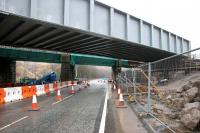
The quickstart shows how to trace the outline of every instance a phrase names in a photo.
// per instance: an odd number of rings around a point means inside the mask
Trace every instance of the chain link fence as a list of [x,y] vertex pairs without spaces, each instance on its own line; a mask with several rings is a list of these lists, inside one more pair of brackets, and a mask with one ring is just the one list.
[[153,128],[158,132],[196,132],[200,132],[200,48],[188,52],[170,57],[157,61],[144,64],[136,68],[131,68],[121,72],[118,76],[117,81],[120,88],[122,88],[125,94],[133,95],[135,100],[134,108],[139,112],[151,116],[152,119],[148,118],[146,121],[151,124]]

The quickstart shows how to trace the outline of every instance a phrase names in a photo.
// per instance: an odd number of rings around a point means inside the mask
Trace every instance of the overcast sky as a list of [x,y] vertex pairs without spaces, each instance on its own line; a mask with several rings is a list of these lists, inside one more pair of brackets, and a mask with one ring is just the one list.
[[200,47],[200,0],[96,0],[128,13],[134,16],[144,20],[162,28],[178,35],[191,41],[192,49],[195,48]]

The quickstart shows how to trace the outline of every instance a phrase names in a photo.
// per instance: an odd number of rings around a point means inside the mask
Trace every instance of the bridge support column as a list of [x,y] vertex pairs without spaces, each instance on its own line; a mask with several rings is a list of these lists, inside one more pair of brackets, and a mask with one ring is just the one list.
[[118,74],[116,68],[117,67],[112,67],[112,79],[116,81],[117,76]]
[[6,83],[10,82],[15,83],[16,79],[16,61],[4,59],[0,59],[1,60],[0,63],[0,83]]
[[61,81],[74,80],[75,76],[75,67],[72,65],[70,65],[70,54],[63,54],[61,58],[61,73],[60,77]]
[[116,63],[116,65],[112,67],[112,79],[115,80],[116,80],[117,76],[121,71],[121,64],[119,59]]

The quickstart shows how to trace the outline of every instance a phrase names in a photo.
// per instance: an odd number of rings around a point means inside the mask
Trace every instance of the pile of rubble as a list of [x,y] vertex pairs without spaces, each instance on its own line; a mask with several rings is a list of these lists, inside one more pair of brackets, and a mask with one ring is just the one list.
[[179,125],[182,125],[191,131],[200,132],[200,81],[192,81],[194,82],[190,82],[176,90],[172,90],[168,91],[166,89],[163,93],[164,97],[171,103],[166,105],[168,106],[164,106],[157,104],[153,107],[153,110],[155,113],[162,114],[166,115],[168,118],[173,119],[177,121],[180,121],[181,124]]

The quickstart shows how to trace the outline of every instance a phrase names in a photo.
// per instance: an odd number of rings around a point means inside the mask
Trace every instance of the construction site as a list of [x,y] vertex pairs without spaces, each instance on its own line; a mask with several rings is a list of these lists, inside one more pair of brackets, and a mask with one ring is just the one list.
[[[194,1],[169,0],[165,1],[153,0],[144,1],[142,0],[107,0],[107,2],[102,2],[105,0],[0,0],[0,121],[0,132],[3,133],[200,133],[200,54],[198,21],[196,21],[200,9]],[[197,44],[193,43],[194,38],[198,39]],[[130,8],[131,12],[127,9]]]
[[189,52],[153,62],[146,64],[142,64],[135,68],[128,69],[123,71],[119,76],[117,81],[117,85],[121,88],[123,88],[123,90],[126,95],[126,99],[130,104],[133,109],[148,127],[148,128],[154,132],[173,133],[194,133],[200,132],[200,49],[196,49]]

